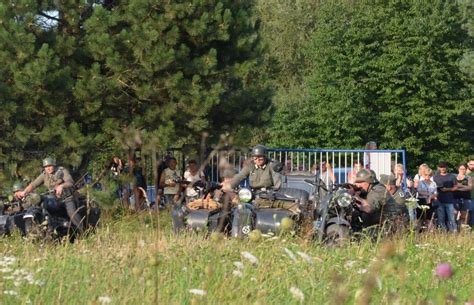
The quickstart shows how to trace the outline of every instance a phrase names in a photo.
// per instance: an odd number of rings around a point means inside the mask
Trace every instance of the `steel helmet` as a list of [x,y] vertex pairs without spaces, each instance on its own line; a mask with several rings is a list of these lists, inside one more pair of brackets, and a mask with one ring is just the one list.
[[378,182],[377,175],[374,170],[370,169],[371,176],[372,180],[372,183],[374,183]]
[[15,182],[12,188],[12,192],[14,193],[18,191],[22,191],[24,189],[24,185],[20,182],[16,182],[16,184]]
[[266,157],[267,155],[267,148],[263,145],[259,144],[255,146],[254,146],[252,150],[252,156],[262,156]]
[[56,161],[52,158],[48,157],[48,158],[43,159],[42,163],[43,167],[52,166],[56,166]]
[[356,183],[365,182],[370,183],[374,183],[374,180],[373,175],[369,170],[365,169],[362,169],[358,172],[357,172],[355,180]]

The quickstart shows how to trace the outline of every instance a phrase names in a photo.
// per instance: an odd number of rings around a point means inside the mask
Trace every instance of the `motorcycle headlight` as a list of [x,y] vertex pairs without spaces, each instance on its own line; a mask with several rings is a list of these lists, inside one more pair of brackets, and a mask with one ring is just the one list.
[[336,200],[339,206],[344,208],[350,206],[352,202],[352,195],[345,191],[341,191],[343,192],[337,192],[339,193]]
[[252,194],[251,190],[246,188],[243,188],[239,190],[238,195],[240,201],[246,203],[251,201],[252,199]]

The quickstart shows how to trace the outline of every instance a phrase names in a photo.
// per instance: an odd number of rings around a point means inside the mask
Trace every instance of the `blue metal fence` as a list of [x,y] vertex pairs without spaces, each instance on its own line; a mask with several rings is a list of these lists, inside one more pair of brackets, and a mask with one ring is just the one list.
[[[285,172],[288,173],[303,172],[315,174],[324,170],[324,165],[328,170],[333,172],[337,182],[342,183],[348,181],[348,175],[354,170],[354,166],[358,161],[362,167],[372,169],[376,172],[377,176],[381,174],[388,174],[392,173],[394,165],[400,163],[406,168],[406,157],[405,150],[367,150],[363,149],[359,150],[337,149],[269,149],[269,157],[284,164]],[[230,167],[240,170],[250,159],[249,151],[230,150],[228,151],[220,151],[209,161],[209,177],[211,181],[218,181],[223,168]]]
[[[406,171],[406,155],[405,150],[376,150],[356,149],[352,150],[346,149],[269,149],[269,158],[284,164],[284,173],[288,175],[297,175],[301,174],[310,176],[319,175],[327,185],[333,173],[335,182],[333,183],[342,183],[349,182],[350,174],[355,175],[356,169],[354,166],[358,161],[361,167],[375,170],[378,178],[382,174],[391,174],[395,165],[401,163]],[[209,181],[219,182],[224,169],[228,168],[232,168],[238,171],[247,163],[251,161],[250,149],[246,150],[231,149],[214,151],[213,156],[209,158],[204,171]],[[171,152],[178,160],[178,166],[183,174],[186,169],[185,162],[188,158],[182,151],[176,149]],[[151,200],[155,198],[155,190],[154,186],[148,186],[148,195]]]

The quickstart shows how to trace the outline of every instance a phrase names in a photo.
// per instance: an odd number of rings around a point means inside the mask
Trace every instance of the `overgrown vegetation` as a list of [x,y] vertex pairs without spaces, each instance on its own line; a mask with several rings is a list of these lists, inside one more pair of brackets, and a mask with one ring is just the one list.
[[[14,257],[12,264],[2,263],[0,286],[2,304],[49,304],[54,303],[99,304],[172,304],[365,304],[463,303],[474,300],[473,280],[474,244],[471,232],[457,235],[433,234],[408,236],[391,241],[376,243],[365,241],[338,248],[324,248],[302,237],[282,236],[257,242],[211,238],[207,238],[202,234],[187,234],[176,236],[171,233],[169,213],[160,215],[118,215],[119,221],[112,214],[103,219],[103,224],[96,234],[74,244],[40,246],[18,238],[3,239],[0,254],[0,261],[7,261],[6,257]],[[435,267],[442,262],[450,263],[454,271],[453,277],[442,279],[434,274]],[[245,251],[254,256],[255,262]]]

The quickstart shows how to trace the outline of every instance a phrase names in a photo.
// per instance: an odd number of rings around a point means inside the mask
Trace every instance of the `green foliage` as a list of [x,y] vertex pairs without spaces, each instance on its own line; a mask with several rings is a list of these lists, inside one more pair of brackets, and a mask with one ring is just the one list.
[[[201,132],[208,131],[212,137],[223,132],[233,133],[243,126],[260,124],[270,117],[261,114],[269,107],[269,92],[265,84],[257,78],[261,48],[252,1],[161,1],[154,3],[136,0],[95,4],[91,2],[49,2],[26,0],[14,5],[0,3],[0,99],[2,103],[1,122],[0,159],[4,169],[8,163],[16,164],[20,171],[9,175],[23,174],[21,169],[27,168],[29,162],[46,155],[55,155],[60,163],[84,168],[99,151],[105,149],[137,148],[146,138],[162,148],[169,145],[178,146],[184,143],[199,143]],[[129,132],[138,132],[138,137],[128,137]]]
[[473,145],[472,131],[473,115],[472,92],[469,87],[472,81],[459,67],[459,62],[466,53],[472,50],[472,40],[462,25],[466,20],[456,2],[439,0],[426,5],[423,1],[385,1],[365,2],[339,1],[321,4],[318,9],[313,34],[309,43],[303,45],[308,61],[312,63],[312,69],[304,79],[304,85],[295,87],[304,89],[297,100],[289,100],[278,109],[271,130],[273,144],[279,146],[303,147],[358,148],[369,140],[376,140],[384,148],[407,148],[409,160],[415,163],[423,161],[436,162],[440,159],[453,161],[464,160]]

